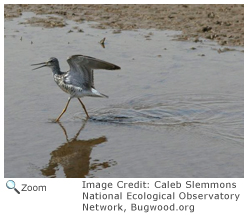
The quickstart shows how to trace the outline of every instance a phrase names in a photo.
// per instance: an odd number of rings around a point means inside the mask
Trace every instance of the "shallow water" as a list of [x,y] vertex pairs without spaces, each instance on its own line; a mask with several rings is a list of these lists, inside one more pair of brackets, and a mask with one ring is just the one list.
[[[5,21],[5,166],[5,177],[171,177],[244,177],[244,54],[241,47],[235,47],[235,51],[219,53],[215,50],[221,47],[209,41],[194,43],[174,40],[174,36],[181,32],[148,30],[124,31],[115,34],[112,30],[91,29],[90,25],[95,23],[77,23],[67,20],[67,27],[50,29],[21,24],[26,18],[36,16],[32,13],[24,13],[23,17]],[[60,114],[66,103],[68,96],[55,85],[49,68],[32,71],[30,64],[42,62],[53,56],[59,59],[62,72],[68,69],[66,58],[72,54],[81,54],[95,57],[121,66],[121,71],[95,71],[95,85],[97,90],[109,96],[110,99],[82,98],[91,117],[86,123],[84,112],[76,99],[72,100],[60,124],[51,122]],[[105,49],[97,42],[106,37]],[[83,33],[73,29],[74,25],[81,29]],[[73,30],[72,34],[67,32]]]

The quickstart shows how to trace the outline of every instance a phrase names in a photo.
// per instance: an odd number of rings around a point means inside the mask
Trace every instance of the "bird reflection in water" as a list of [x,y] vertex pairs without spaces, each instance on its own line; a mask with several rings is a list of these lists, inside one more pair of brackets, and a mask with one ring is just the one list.
[[55,150],[51,152],[51,158],[47,167],[41,169],[42,175],[49,177],[56,177],[56,172],[59,168],[59,166],[63,167],[63,170],[65,174],[65,177],[70,178],[82,178],[87,176],[92,177],[89,173],[90,170],[95,171],[109,167],[116,164],[112,159],[107,162],[99,163],[96,159],[94,164],[90,165],[91,153],[93,148],[97,145],[107,141],[107,138],[104,136],[87,140],[77,140],[78,137],[81,131],[84,129],[86,121],[85,121],[79,130],[73,138],[69,140],[66,130],[60,122],[58,122],[64,133],[66,138],[67,142],[62,145]]

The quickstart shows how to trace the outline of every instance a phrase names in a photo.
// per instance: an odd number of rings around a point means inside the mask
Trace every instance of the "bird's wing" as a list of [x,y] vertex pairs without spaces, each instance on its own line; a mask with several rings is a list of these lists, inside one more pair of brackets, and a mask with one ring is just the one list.
[[66,82],[77,85],[82,86],[84,83],[84,86],[88,88],[93,87],[94,89],[94,84],[93,71],[94,69],[98,69],[113,70],[120,69],[120,67],[110,63],[92,57],[80,55],[73,55],[67,59],[67,61],[70,67],[70,69],[66,78]]

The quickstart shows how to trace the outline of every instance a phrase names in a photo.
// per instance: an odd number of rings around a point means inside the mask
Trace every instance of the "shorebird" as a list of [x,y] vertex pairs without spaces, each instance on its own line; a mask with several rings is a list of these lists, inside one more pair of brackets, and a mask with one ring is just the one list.
[[55,121],[59,123],[59,120],[66,111],[69,104],[72,98],[77,98],[81,104],[86,114],[87,118],[90,118],[84,104],[80,99],[80,98],[85,96],[98,97],[108,98],[109,97],[99,92],[95,89],[94,84],[93,70],[96,69],[115,70],[120,69],[120,67],[111,63],[100,60],[92,57],[80,55],[73,55],[68,58],[67,61],[70,67],[69,71],[65,72],[61,72],[58,59],[54,57],[52,57],[46,62],[35,64],[33,64],[30,66],[43,65],[33,69],[34,70],[44,67],[49,67],[52,71],[54,80],[56,83],[62,90],[70,95],[67,102],[65,107],[61,113]]

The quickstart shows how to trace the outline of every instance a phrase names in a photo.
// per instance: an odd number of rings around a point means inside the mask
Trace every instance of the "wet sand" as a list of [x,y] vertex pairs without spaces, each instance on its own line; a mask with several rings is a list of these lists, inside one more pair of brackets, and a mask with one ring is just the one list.
[[53,17],[50,17],[42,19],[31,19],[26,21],[28,23],[45,27],[62,27],[66,25],[64,18],[79,22],[88,21],[94,21],[100,23],[93,26],[102,29],[106,29],[111,28],[119,30],[147,29],[174,30],[178,30],[184,33],[176,38],[179,40],[185,40],[198,41],[200,37],[206,38],[216,41],[221,45],[236,46],[244,46],[244,5],[28,5],[4,5],[4,18],[11,18],[20,16],[23,12],[30,11],[34,12],[37,14],[57,14],[62,16],[62,19]]

